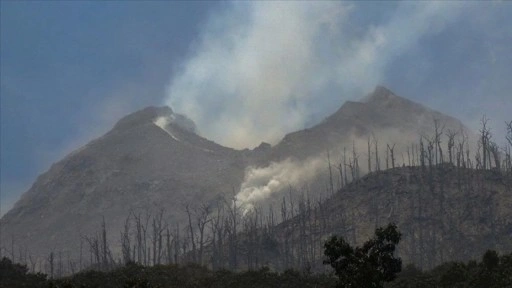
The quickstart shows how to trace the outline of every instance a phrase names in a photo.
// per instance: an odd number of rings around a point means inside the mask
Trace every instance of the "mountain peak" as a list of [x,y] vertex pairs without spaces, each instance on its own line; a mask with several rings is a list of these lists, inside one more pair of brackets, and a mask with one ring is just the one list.
[[363,102],[368,103],[385,102],[390,101],[394,99],[402,99],[402,98],[393,93],[391,90],[383,86],[379,85],[374,89],[374,91],[363,98]]
[[173,112],[173,111],[170,107],[166,106],[157,107],[153,106],[150,106],[130,114],[124,117],[115,124],[114,129],[128,129],[149,123],[155,123],[155,121],[159,121],[159,123],[165,123],[164,127],[165,126],[172,124],[176,125],[182,129],[195,133],[196,129],[195,123],[190,119],[184,115]]
[[167,106],[158,107],[150,106],[132,113],[122,118],[118,121],[114,127],[114,129],[124,129],[133,127],[153,122],[156,118],[161,117],[168,117],[174,114],[171,108]]

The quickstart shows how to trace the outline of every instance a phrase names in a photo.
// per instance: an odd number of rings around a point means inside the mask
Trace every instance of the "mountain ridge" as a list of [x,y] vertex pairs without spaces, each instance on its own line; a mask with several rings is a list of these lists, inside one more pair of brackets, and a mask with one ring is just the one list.
[[[462,131],[466,134],[472,136],[472,132],[458,120],[405,98],[398,96],[383,86],[377,86],[375,90],[360,101],[347,101],[334,113],[326,118],[318,124],[310,128],[293,132],[284,136],[283,140],[274,146],[273,157],[280,160],[290,157],[305,158],[300,155],[307,155],[324,153],[333,147],[344,148],[352,148],[354,138],[359,139],[359,145],[371,137],[384,143],[403,142],[399,144],[415,143],[422,136],[432,134],[435,120],[441,123],[447,128],[456,131]],[[325,141],[309,143],[311,138],[323,139]],[[399,140],[404,135],[408,135],[407,139]],[[394,137],[387,137],[390,132]],[[296,151],[292,150],[295,145]]]
[[[405,147],[418,139],[419,126],[413,126],[422,120],[426,123],[441,115],[440,120],[449,119],[447,127],[458,128],[463,126],[461,122],[441,114],[432,115],[430,110],[418,104],[429,117],[418,120],[418,113],[408,111],[410,106],[407,101],[402,108],[405,116],[416,119],[403,127],[400,117],[383,111],[379,111],[369,103],[357,102],[347,102],[335,113],[313,127],[287,134],[275,147],[264,143],[252,150],[238,150],[220,145],[196,134],[195,124],[185,116],[177,114],[169,107],[148,107],[128,115],[119,120],[109,132],[69,154],[40,175],[31,187],[1,219],[3,229],[2,244],[13,239],[37,255],[42,255],[58,247],[70,253],[77,251],[81,235],[94,234],[103,216],[112,231],[121,231],[126,216],[133,211],[143,212],[165,208],[167,217],[174,223],[186,223],[185,203],[213,203],[221,198],[232,196],[247,179],[252,167],[264,167],[289,158],[304,159],[308,157],[320,157],[330,149],[337,158],[341,153],[343,146],[350,148],[356,140],[359,147],[371,135],[377,134],[381,143],[386,143],[384,136],[389,133],[398,140],[397,134],[402,138],[399,146]],[[389,99],[388,91],[397,99],[403,99],[384,88],[377,87],[373,94],[375,99]],[[378,120],[389,125],[375,125]],[[380,134],[374,129],[384,129]]]

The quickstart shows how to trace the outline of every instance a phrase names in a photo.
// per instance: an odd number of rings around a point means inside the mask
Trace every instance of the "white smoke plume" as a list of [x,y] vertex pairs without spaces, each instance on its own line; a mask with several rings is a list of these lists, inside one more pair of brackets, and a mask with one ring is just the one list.
[[168,126],[171,121],[172,120],[168,117],[166,117],[160,116],[162,117],[157,117],[157,119],[155,119],[154,124],[161,128],[161,129],[166,130],[167,124]]
[[224,11],[213,15],[206,23],[188,59],[175,72],[169,86],[166,104],[195,121],[201,134],[226,146],[237,148],[251,148],[264,141],[274,144],[286,133],[319,121],[332,112],[346,100],[370,91],[380,81],[388,63],[405,51],[415,46],[424,35],[440,31],[463,7],[456,3],[431,2],[399,3],[392,14],[377,24],[358,28],[353,25],[350,17],[362,7],[346,2],[255,2],[227,3]]
[[[360,27],[354,25],[351,16],[362,12],[363,7],[349,2],[255,2],[227,3],[225,9],[213,15],[206,22],[188,59],[175,71],[168,88],[167,105],[191,118],[197,125],[199,134],[226,146],[240,149],[254,147],[262,141],[274,144],[287,133],[318,122],[336,110],[345,101],[371,91],[382,79],[388,64],[401,54],[418,45],[419,40],[426,35],[440,32],[447,23],[454,21],[464,8],[456,2],[398,2],[390,14],[371,25]],[[315,176],[320,167],[327,167],[326,163],[318,158],[301,163],[291,160],[271,164],[268,168],[249,168],[236,199],[247,205],[260,201],[290,185],[303,184]]]
[[305,184],[312,180],[318,172],[327,168],[327,162],[320,157],[316,157],[301,161],[289,159],[279,162],[272,162],[269,166],[261,168],[248,167],[245,174],[245,178],[239,193],[236,195],[236,199],[246,211],[251,209],[253,205],[266,199],[272,194],[286,189],[290,186],[295,187]]

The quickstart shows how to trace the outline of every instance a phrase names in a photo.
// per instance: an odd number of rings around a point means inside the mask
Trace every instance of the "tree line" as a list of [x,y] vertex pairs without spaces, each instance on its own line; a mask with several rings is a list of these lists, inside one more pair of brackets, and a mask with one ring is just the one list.
[[[464,259],[473,247],[457,247],[456,243],[463,241],[465,230],[473,229],[487,231],[486,246],[496,247],[500,239],[493,239],[510,225],[499,218],[494,209],[495,197],[486,180],[490,177],[510,177],[512,173],[511,153],[512,145],[512,120],[507,125],[506,144],[501,147],[494,141],[487,119],[483,116],[476,151],[472,152],[468,136],[462,131],[447,130],[439,121],[434,121],[433,135],[422,135],[418,142],[398,152],[395,144],[386,144],[384,154],[376,136],[369,136],[367,143],[367,173],[364,177],[360,163],[361,155],[354,142],[349,152],[344,148],[340,162],[334,164],[328,151],[327,156],[328,178],[324,193],[314,197],[307,188],[290,187],[287,195],[283,196],[278,206],[257,206],[248,211],[239,204],[234,194],[212,203],[184,204],[183,211],[186,216],[186,225],[168,222],[164,208],[152,213],[148,211],[130,211],[119,234],[118,243],[108,242],[117,238],[108,230],[105,218],[100,222],[98,234],[81,236],[79,257],[71,257],[60,252],[51,251],[45,259],[37,259],[20,246],[17,252],[13,240],[10,247],[1,249],[10,259],[28,266],[31,271],[43,271],[51,278],[57,278],[89,268],[106,271],[131,263],[147,266],[194,263],[206,265],[214,270],[224,269],[237,270],[267,267],[279,271],[295,268],[304,271],[323,271],[321,263],[323,242],[332,232],[341,235],[354,245],[369,235],[364,226],[376,228],[385,222],[396,222],[403,228],[405,244],[399,251],[410,262],[415,263],[422,269],[429,269],[449,259]],[[374,193],[366,210],[357,208],[346,200],[363,188]],[[447,197],[448,190],[456,190],[458,196],[454,198]],[[392,171],[405,168],[407,172],[396,174]],[[372,176],[372,184],[365,180]],[[386,189],[394,185],[398,189]]]
[[249,270],[238,272],[223,269],[219,270],[212,270],[196,264],[177,265],[173,264],[146,266],[131,262],[107,271],[88,270],[57,279],[49,279],[47,275],[40,273],[31,273],[25,265],[13,263],[10,259],[4,257],[0,261],[0,287],[46,287],[50,288],[95,287],[135,287],[139,288],[188,287],[330,287],[375,287],[388,288],[411,287],[487,287],[492,288],[512,286],[512,254],[499,255],[496,251],[488,250],[479,261],[459,262],[446,262],[428,271],[421,271],[413,265],[408,265],[402,270],[401,259],[395,255],[396,248],[401,238],[401,234],[393,223],[386,226],[376,229],[373,237],[369,239],[361,246],[353,247],[342,237],[333,236],[324,243],[325,264],[333,267],[334,273],[314,273],[289,269],[282,272],[277,272],[265,267],[255,270]]

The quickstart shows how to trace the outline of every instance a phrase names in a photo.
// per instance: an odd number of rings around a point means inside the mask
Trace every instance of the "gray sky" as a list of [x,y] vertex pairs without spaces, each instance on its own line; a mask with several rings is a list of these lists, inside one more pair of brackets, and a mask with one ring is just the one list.
[[378,84],[383,84],[396,93],[456,117],[476,130],[481,116],[487,114],[499,142],[505,120],[512,120],[512,19],[512,2],[289,2],[124,2],[21,2],[1,1],[0,85],[1,99],[1,171],[2,213],[53,163],[71,151],[109,130],[120,117],[143,106],[167,104],[195,120],[201,134],[219,143],[237,148],[257,146],[261,141],[275,143],[286,133],[315,124],[339,108],[344,101],[361,97]]

